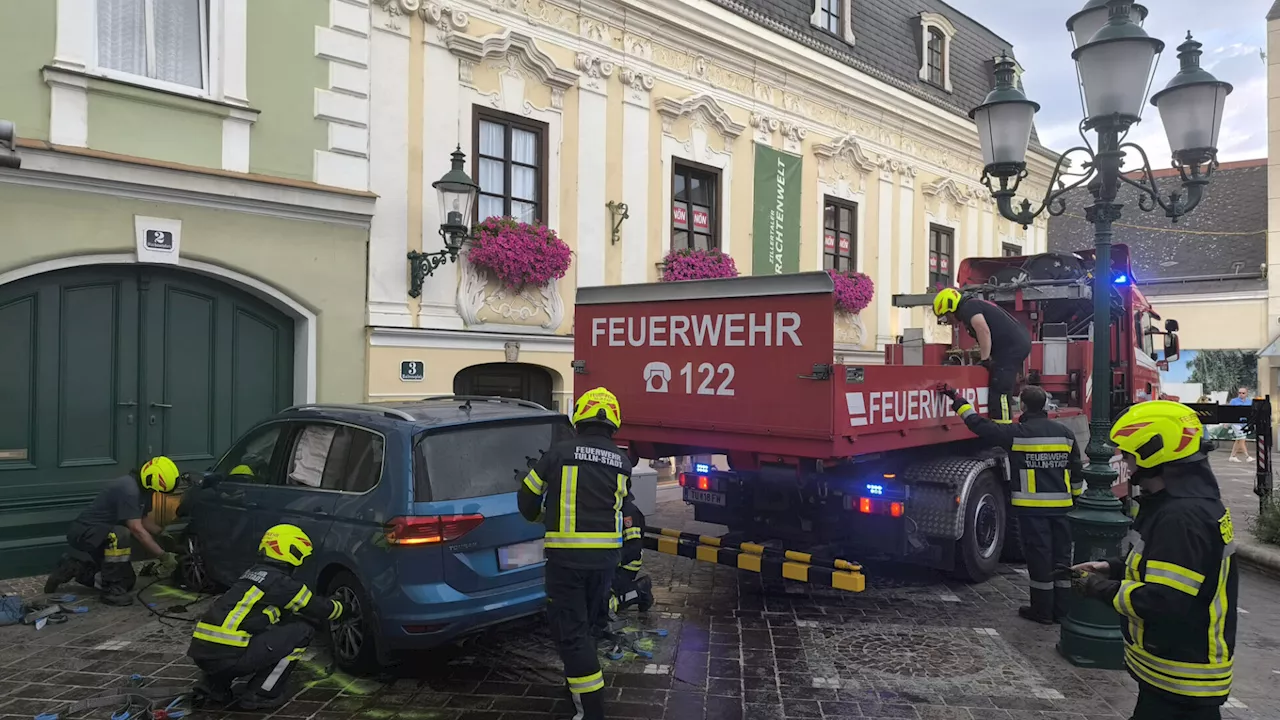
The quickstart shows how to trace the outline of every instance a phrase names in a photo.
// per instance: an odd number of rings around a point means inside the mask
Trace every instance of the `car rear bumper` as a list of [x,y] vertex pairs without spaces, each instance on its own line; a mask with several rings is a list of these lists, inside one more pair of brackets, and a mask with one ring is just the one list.
[[545,584],[540,580],[523,584],[480,596],[461,596],[454,602],[406,603],[402,606],[383,607],[379,615],[380,634],[387,650],[427,649],[480,629],[541,612],[546,607]]

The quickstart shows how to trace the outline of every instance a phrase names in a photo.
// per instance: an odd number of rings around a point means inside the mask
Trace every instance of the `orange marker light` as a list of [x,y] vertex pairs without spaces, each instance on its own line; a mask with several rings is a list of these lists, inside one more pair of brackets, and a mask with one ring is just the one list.
[[859,512],[866,514],[871,514],[872,510],[872,503],[870,498],[864,498],[859,498]]
[[698,477],[697,486],[699,490],[707,491],[710,490],[710,485],[709,478],[704,476]]

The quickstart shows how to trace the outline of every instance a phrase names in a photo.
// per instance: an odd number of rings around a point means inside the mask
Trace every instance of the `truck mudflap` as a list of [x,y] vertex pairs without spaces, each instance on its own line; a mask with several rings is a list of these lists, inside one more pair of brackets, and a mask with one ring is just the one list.
[[819,585],[849,592],[863,592],[867,583],[859,565],[843,559],[818,557],[810,554],[771,548],[753,543],[728,543],[718,538],[659,528],[646,528],[644,543],[645,548],[663,553],[726,566],[759,574],[763,577],[789,580]]

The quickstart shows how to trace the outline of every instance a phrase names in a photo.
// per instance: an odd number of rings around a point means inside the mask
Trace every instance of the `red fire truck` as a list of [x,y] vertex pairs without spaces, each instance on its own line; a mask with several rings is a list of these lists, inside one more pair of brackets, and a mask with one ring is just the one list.
[[[921,329],[909,329],[884,349],[884,364],[833,363],[835,314],[832,279],[824,272],[717,280],[582,288],[578,290],[575,325],[575,391],[604,385],[618,395],[625,415],[619,439],[636,459],[723,454],[729,470],[700,467],[682,477],[684,499],[694,507],[696,520],[723,525],[745,538],[894,558],[946,569],[975,582],[991,576],[1017,523],[1009,523],[1010,474],[1004,452],[982,447],[935,388],[944,383],[964,394],[981,412],[986,412],[987,380],[968,334],[952,328],[950,343],[928,343]],[[958,269],[961,290],[1000,304],[1029,327],[1035,342],[1023,376],[1049,391],[1057,407],[1051,413],[1074,429],[1083,448],[1087,441],[1089,404],[1097,388],[1092,367],[1092,252],[965,260]],[[1110,380],[1099,390],[1111,393],[1113,413],[1159,394],[1159,367],[1178,355],[1177,322],[1160,320],[1132,281],[1127,247],[1113,247]],[[929,306],[933,295],[893,297],[898,307]],[[1152,347],[1156,336],[1163,337],[1163,353]]]

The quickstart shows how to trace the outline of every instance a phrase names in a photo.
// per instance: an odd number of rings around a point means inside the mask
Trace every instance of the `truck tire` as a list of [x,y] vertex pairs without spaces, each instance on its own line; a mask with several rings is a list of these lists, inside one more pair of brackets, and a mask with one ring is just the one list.
[[1001,553],[1005,542],[1008,512],[1006,496],[994,472],[988,469],[977,477],[971,489],[964,511],[964,534],[957,542],[955,567],[953,572],[958,579],[967,582],[982,582],[995,575],[1001,560]]

